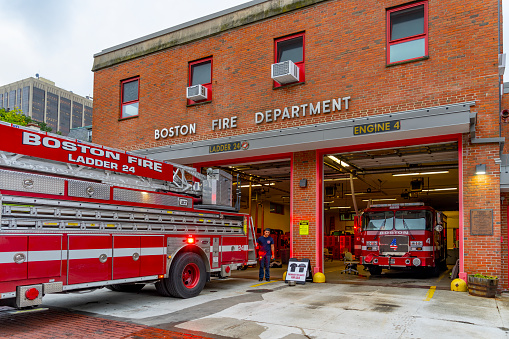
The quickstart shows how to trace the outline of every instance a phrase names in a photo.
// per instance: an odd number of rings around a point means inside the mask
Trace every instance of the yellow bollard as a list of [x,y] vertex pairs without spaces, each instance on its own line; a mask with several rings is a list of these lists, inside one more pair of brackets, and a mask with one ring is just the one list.
[[286,279],[287,272],[285,271],[283,274],[283,281],[287,280]]
[[454,279],[451,283],[451,291],[467,292],[467,285],[465,281],[461,279]]
[[323,273],[319,272],[318,272],[313,275],[313,282],[316,283],[325,283],[325,275]]

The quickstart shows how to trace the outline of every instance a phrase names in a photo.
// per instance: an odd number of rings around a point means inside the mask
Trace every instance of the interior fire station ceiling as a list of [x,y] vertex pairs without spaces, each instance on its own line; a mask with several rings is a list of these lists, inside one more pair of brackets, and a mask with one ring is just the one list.
[[[353,189],[359,209],[365,208],[371,199],[371,203],[423,202],[441,210],[458,210],[458,154],[457,143],[441,143],[426,145],[345,153],[331,154],[324,157],[324,181],[325,209],[353,210],[350,174],[353,178]],[[252,200],[266,200],[279,203],[289,203],[290,185],[290,160],[280,160],[276,161],[244,164],[221,167],[235,176],[238,174],[241,180],[243,201],[247,199],[249,183],[251,180]]]

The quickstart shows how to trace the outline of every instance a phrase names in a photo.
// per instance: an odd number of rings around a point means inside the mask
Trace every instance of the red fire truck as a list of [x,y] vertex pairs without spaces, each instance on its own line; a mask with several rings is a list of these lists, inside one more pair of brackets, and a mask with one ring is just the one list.
[[447,245],[446,236],[446,216],[423,203],[402,203],[400,204],[379,204],[371,206],[362,213],[358,222],[360,228],[354,239],[361,242],[356,244],[356,248],[360,249],[360,261],[369,271],[373,275],[380,275],[383,269],[409,269],[425,271],[438,275],[441,269],[446,268]]
[[237,213],[232,204],[232,177],[225,171],[209,169],[206,176],[190,167],[158,161],[98,145],[0,122],[0,305],[23,307],[40,305],[45,294],[67,292],[106,287],[115,291],[139,291],[145,284],[154,283],[158,292],[164,296],[187,298],[197,296],[211,276],[228,277],[232,269],[256,263],[254,228],[250,216]]

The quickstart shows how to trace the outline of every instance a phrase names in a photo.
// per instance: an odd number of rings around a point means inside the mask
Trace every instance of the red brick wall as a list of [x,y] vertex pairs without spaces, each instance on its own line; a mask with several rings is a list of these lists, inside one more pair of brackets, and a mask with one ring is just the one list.
[[[292,256],[298,258],[306,258],[310,259],[312,267],[316,266],[316,255],[318,250],[316,245],[317,223],[322,221],[317,220],[316,211],[316,205],[317,201],[316,194],[316,151],[306,151],[304,152],[298,152],[293,154],[292,169],[292,202],[291,209]],[[300,235],[300,228],[299,223],[304,220],[309,222],[309,235]],[[303,188],[299,185],[300,179],[307,179],[307,187]]]
[[509,267],[508,262],[509,258],[508,225],[508,218],[509,196],[509,192],[505,192],[500,194],[504,199],[501,203],[501,225],[502,223],[501,232],[501,263],[501,267],[500,284],[503,290],[509,290]]

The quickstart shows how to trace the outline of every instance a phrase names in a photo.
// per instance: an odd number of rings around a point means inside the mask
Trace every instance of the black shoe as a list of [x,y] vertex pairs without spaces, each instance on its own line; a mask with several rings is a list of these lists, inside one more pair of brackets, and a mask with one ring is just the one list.
[[263,278],[259,278],[259,281],[263,281]]
[[270,281],[270,278],[267,278],[266,281]]

